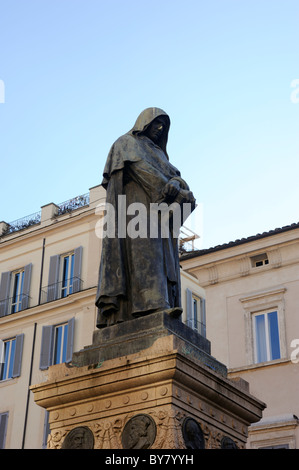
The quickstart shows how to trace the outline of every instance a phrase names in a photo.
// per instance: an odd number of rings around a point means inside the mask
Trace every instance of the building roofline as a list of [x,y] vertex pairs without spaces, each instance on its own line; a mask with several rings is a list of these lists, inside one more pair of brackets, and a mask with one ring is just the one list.
[[185,253],[180,256],[180,260],[182,261],[194,258],[222,250],[227,249],[244,244],[248,243],[275,235],[299,228],[299,221],[298,223],[294,223],[283,227],[274,229],[267,232],[259,233],[255,235],[240,239],[223,244],[215,246],[210,248],[199,250],[195,250],[191,252]]

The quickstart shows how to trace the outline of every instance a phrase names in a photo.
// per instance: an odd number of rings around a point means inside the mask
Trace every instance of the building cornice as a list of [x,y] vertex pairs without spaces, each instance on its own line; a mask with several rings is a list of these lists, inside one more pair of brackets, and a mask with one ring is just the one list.
[[73,212],[69,214],[56,217],[45,225],[39,224],[27,229],[21,230],[23,231],[13,233],[13,234],[0,237],[0,251],[2,247],[3,248],[7,249],[7,247],[18,242],[22,243],[26,240],[36,237],[40,238],[44,235],[54,230],[60,229],[64,230],[67,225],[76,224],[78,220],[86,218],[95,215],[94,208],[88,208],[83,211],[79,209],[76,209],[77,213]]
[[[298,230],[298,234],[294,236],[299,240],[299,223],[293,223],[293,224],[258,234],[219,245],[206,249],[199,250],[195,250],[191,252],[181,255],[180,259],[182,262],[185,261],[204,256],[217,252],[225,250],[231,250],[237,247],[254,243],[260,240],[263,240],[270,237],[276,237],[287,232]],[[246,247],[245,250],[239,250],[242,251],[250,251],[251,248]],[[275,244],[277,243],[272,241],[270,244]]]

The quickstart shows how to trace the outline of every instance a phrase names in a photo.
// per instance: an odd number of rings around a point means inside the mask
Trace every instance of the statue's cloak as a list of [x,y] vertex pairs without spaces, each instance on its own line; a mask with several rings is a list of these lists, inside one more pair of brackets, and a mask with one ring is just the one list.
[[[142,112],[131,131],[119,138],[113,145],[109,153],[104,170],[102,184],[107,192],[106,202],[113,205],[115,212],[115,238],[107,237],[103,238],[98,288],[96,299],[98,310],[97,326],[102,327],[144,315],[158,309],[167,309],[180,306],[181,302],[180,285],[180,272],[178,252],[178,239],[170,234],[168,238],[162,238],[160,232],[158,237],[150,238],[150,204],[163,202],[163,190],[170,179],[180,177],[180,173],[169,161],[166,148],[170,121],[168,115],[159,108],[149,108]],[[147,234],[145,238],[119,237],[119,220],[127,211],[130,205],[137,202],[143,204],[147,212]],[[167,120],[167,127],[160,146],[156,145],[147,137],[143,133],[148,125],[157,117],[164,115]],[[125,207],[119,205],[119,196],[125,196]],[[137,214],[127,215],[125,219],[128,224]],[[116,313],[111,313],[111,304],[115,307]]]

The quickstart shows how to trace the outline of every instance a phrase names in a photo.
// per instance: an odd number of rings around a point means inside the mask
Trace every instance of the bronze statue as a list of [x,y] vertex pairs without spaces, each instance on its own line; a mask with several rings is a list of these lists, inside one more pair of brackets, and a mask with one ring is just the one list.
[[[180,289],[180,273],[178,247],[177,219],[174,212],[165,210],[165,208],[190,206],[188,214],[195,208],[195,200],[186,182],[181,178],[180,173],[169,161],[167,150],[167,143],[170,124],[169,116],[160,108],[148,108],[139,115],[133,128],[114,143],[109,153],[104,170],[102,184],[107,192],[106,203],[116,210],[113,214],[113,234],[102,238],[102,251],[96,304],[98,308],[97,327],[101,328],[159,311],[164,310],[174,317],[179,317],[182,312]],[[169,223],[169,232],[165,232],[163,210]],[[180,213],[180,226],[185,217]],[[140,218],[136,217],[136,206],[140,214]],[[133,234],[128,234],[133,225]],[[157,217],[152,217],[155,210]]]

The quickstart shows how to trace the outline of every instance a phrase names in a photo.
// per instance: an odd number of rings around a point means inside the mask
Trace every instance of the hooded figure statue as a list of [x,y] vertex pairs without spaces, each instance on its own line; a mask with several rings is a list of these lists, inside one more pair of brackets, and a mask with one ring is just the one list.
[[[166,149],[170,124],[169,116],[160,108],[148,108],[139,115],[133,128],[114,143],[109,153],[104,170],[102,184],[107,193],[106,203],[113,207],[113,224],[115,236],[104,236],[102,240],[102,248],[96,304],[98,308],[97,327],[101,328],[159,311],[167,311],[172,317],[179,317],[182,312],[181,303],[179,254],[178,249],[178,234],[173,231],[173,221],[170,220],[169,233],[165,234],[161,228],[162,215],[158,213],[156,232],[150,225],[154,223],[151,214],[153,207],[170,207],[174,202],[181,208],[188,203],[191,207],[189,214],[195,207],[195,200],[187,184],[180,176],[180,172],[170,163]],[[136,212],[142,213],[142,217],[136,217]],[[129,230],[133,226],[136,231]],[[184,222],[180,218],[180,225]]]

